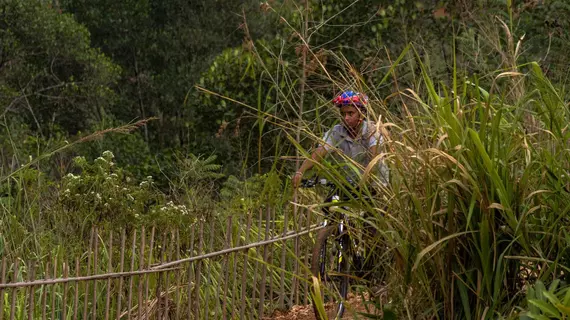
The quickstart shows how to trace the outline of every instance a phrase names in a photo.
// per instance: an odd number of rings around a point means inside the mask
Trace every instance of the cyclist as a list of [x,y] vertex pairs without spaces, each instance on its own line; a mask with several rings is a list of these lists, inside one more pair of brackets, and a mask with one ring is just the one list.
[[[338,161],[347,156],[361,166],[355,173],[354,166],[345,165],[344,170],[347,177],[353,181],[358,181],[362,173],[362,169],[367,167],[370,162],[379,152],[379,147],[383,144],[383,139],[374,122],[367,119],[367,109],[369,106],[369,100],[366,95],[358,92],[350,91],[344,91],[333,99],[332,104],[339,109],[342,119],[342,123],[335,126],[325,133],[322,144],[319,145],[317,149],[313,151],[310,159],[306,159],[295,173],[292,179],[292,184],[294,188],[298,187],[305,172],[313,167],[316,162],[320,162],[328,153],[335,153]],[[380,160],[377,169],[378,178],[381,184],[387,185],[388,179],[388,167]]]
[[[340,124],[336,125],[326,132],[323,138],[323,142],[312,152],[311,157],[305,160],[292,178],[292,184],[295,188],[299,186],[305,172],[313,167],[315,163],[319,162],[329,153],[341,164],[342,172],[346,179],[357,183],[362,175],[363,171],[378,154],[383,142],[383,138],[373,121],[367,119],[369,103],[368,97],[364,94],[352,91],[345,91],[332,100],[333,105],[339,109],[342,120]],[[374,260],[365,257],[356,251],[352,253],[348,253],[352,247],[350,239],[347,233],[343,233],[348,224],[341,218],[341,223],[337,225],[331,225],[319,231],[312,257],[311,270],[314,276],[319,275],[323,279],[328,279],[330,271],[341,275],[354,268],[356,276],[366,278],[373,274],[369,271],[374,269]],[[332,285],[339,293],[342,298],[333,311],[336,315],[335,319],[341,317],[344,311],[344,304],[342,300],[346,299],[349,288],[348,276],[332,277],[325,281],[337,282]],[[377,182],[387,186],[388,178],[388,171],[386,165],[379,160],[375,171],[376,176],[373,183]],[[334,253],[335,259],[329,260],[327,249],[327,241],[333,241],[338,243],[337,248],[345,249],[344,253]],[[360,231],[362,235],[374,236],[376,232],[372,224],[366,223]],[[331,193],[325,202],[329,203],[337,196],[336,200],[346,198],[346,194],[342,195]],[[325,216],[329,216],[329,209],[326,205],[323,209]],[[317,319],[321,319],[317,309],[315,305],[315,315]],[[341,259],[347,252],[351,259]],[[346,267],[349,260],[354,265]],[[363,218],[367,221],[369,215],[365,214]],[[358,165],[350,165],[353,160]],[[328,245],[329,248],[336,247]],[[336,234],[333,239],[332,234]]]

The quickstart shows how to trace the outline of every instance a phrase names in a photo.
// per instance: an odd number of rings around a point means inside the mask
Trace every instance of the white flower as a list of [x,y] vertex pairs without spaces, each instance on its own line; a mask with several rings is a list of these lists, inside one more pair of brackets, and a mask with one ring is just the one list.
[[114,157],[114,155],[111,151],[107,150],[102,153],[102,156],[107,159],[113,159]]

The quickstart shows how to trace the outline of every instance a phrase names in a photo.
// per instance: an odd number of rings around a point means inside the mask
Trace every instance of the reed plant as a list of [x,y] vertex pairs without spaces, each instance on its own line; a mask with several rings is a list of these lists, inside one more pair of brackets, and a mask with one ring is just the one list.
[[[372,95],[372,115],[384,137],[383,151],[363,171],[361,185],[374,176],[367,176],[380,161],[390,166],[391,182],[370,205],[358,201],[360,189],[350,189],[356,195],[353,205],[367,211],[370,217],[362,222],[375,226],[380,233],[368,242],[369,248],[386,252],[390,259],[374,257],[378,273],[388,271],[388,280],[385,284],[391,303],[401,317],[412,319],[428,318],[449,319],[513,318],[525,315],[527,309],[538,304],[532,294],[527,303],[527,292],[537,281],[548,284],[560,281],[564,284],[568,268],[568,233],[567,228],[569,208],[568,163],[569,113],[563,90],[554,86],[544,75],[539,65],[534,62],[516,66],[516,70],[499,70],[484,84],[474,75],[459,76],[459,70],[454,70],[448,85],[432,81],[424,60],[413,48],[400,57],[412,57],[419,68],[418,81],[414,86],[395,93],[400,99],[400,116],[388,111],[388,103],[363,82],[356,80],[340,85],[359,89]],[[342,175],[334,165],[324,161],[318,168],[346,189],[352,187],[343,183]],[[311,140],[320,141],[318,134],[310,134]],[[378,299],[375,303],[381,305],[388,300]]]

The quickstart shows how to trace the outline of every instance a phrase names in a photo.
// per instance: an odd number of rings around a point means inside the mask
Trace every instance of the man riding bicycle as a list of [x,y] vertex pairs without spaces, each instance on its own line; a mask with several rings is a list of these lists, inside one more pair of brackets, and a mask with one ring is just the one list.
[[[369,104],[368,97],[364,94],[352,91],[345,91],[333,99],[333,105],[339,109],[342,119],[342,123],[335,126],[325,133],[323,141],[319,146],[312,154],[310,159],[306,159],[295,173],[292,179],[292,184],[294,188],[298,187],[305,172],[313,167],[316,162],[320,162],[328,153],[335,152],[335,160],[347,161],[343,158],[347,157],[351,159],[359,165],[355,170],[355,166],[344,165],[343,169],[347,179],[354,181],[359,181],[363,172],[370,162],[379,152],[379,147],[383,144],[383,139],[374,122],[367,119],[367,109]],[[378,178],[381,184],[386,186],[388,182],[388,168],[383,162],[379,161],[377,169]]]
[[[323,142],[312,152],[311,157],[305,160],[292,178],[292,185],[296,188],[300,185],[305,172],[313,167],[315,163],[320,162],[327,154],[331,153],[334,159],[340,164],[342,177],[346,178],[348,183],[357,183],[363,178],[363,174],[366,169],[375,174],[372,185],[380,184],[386,186],[388,182],[388,168],[381,160],[374,170],[367,168],[372,160],[379,154],[379,149],[382,145],[383,139],[374,122],[367,119],[369,101],[367,96],[361,93],[346,90],[332,100],[334,106],[338,108],[342,117],[341,124],[336,125],[326,132],[323,138]],[[372,260],[365,261],[365,256],[358,250],[363,248],[346,231],[352,224],[347,221],[343,214],[333,225],[328,225],[330,210],[326,205],[323,209],[326,218],[324,223],[325,227],[318,232],[312,254],[311,265],[311,273],[320,279],[334,292],[338,292],[339,298],[335,299],[337,303],[335,308],[325,312],[326,316],[319,313],[317,305],[313,303],[316,319],[323,319],[327,318],[336,319],[341,318],[345,310],[344,301],[348,297],[349,285],[349,274],[351,268],[355,270],[358,277],[370,274]],[[335,200],[346,200],[355,191],[341,192],[336,188],[324,202],[331,203]],[[360,234],[375,235],[375,229],[368,222],[363,229],[359,229]],[[363,218],[368,220],[368,215],[364,214]]]

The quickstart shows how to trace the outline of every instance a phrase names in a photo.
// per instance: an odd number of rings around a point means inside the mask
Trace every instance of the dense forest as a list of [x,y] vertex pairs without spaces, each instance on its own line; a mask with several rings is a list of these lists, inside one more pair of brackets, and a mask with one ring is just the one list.
[[[308,191],[294,191],[290,185],[291,174],[338,117],[330,102],[336,92],[352,89],[369,94],[373,119],[382,124],[386,143],[378,161],[386,162],[392,173],[391,183],[369,210],[372,224],[381,231],[369,245],[374,248],[380,241],[400,263],[378,258],[378,270],[390,270],[386,282],[392,297],[390,307],[402,318],[457,319],[486,318],[565,318],[570,316],[570,294],[565,276],[570,266],[570,209],[568,129],[570,114],[566,87],[570,70],[570,3],[565,0],[476,0],[472,1],[358,0],[187,1],[175,0],[0,0],[0,255],[4,257],[40,257],[67,252],[82,254],[92,224],[107,229],[156,225],[184,229],[200,219],[248,214],[268,205],[289,208],[291,197],[314,199]],[[324,162],[318,173],[335,177],[336,166]]]

